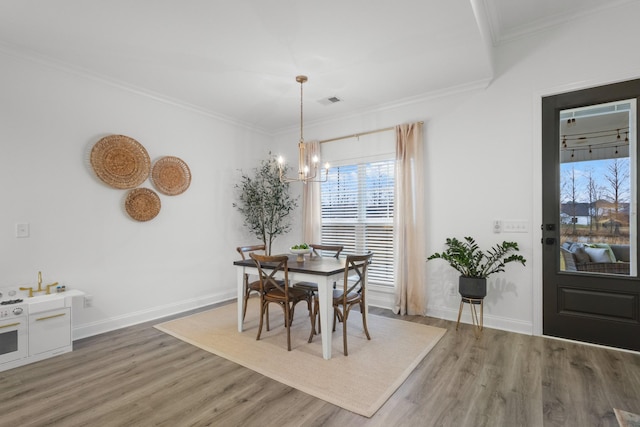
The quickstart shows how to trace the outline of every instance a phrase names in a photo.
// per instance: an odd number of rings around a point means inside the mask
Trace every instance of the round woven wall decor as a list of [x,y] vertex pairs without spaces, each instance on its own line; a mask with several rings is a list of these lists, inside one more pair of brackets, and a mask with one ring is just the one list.
[[160,211],[161,205],[160,198],[153,190],[146,188],[136,188],[128,192],[125,202],[125,208],[128,214],[134,219],[138,221],[147,221],[156,217]]
[[156,189],[163,194],[172,196],[180,194],[187,190],[190,185],[191,179],[191,174],[189,168],[185,162],[178,157],[170,156],[166,156],[157,160],[154,164],[151,171],[151,179]]
[[123,135],[112,135],[100,139],[93,147],[91,153],[90,162],[97,176],[104,182],[110,186],[119,189],[125,189],[134,188],[140,185],[148,178],[150,170],[150,158],[145,148],[138,142],[134,139]]

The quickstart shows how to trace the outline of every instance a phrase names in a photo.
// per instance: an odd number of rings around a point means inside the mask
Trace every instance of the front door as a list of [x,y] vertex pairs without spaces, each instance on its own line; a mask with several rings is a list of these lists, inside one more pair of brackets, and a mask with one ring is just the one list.
[[640,351],[640,281],[638,277],[637,158],[637,143],[638,101],[640,97],[640,79],[542,98],[543,222],[542,226],[543,262],[543,334],[552,336]]

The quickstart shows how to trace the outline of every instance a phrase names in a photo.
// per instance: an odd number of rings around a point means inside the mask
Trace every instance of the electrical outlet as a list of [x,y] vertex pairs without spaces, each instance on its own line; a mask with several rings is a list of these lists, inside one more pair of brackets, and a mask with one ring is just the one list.
[[457,295],[457,291],[455,286],[454,284],[450,284],[448,290],[448,296],[449,296],[453,297]]
[[93,306],[93,296],[91,295],[85,295],[84,298],[84,305],[83,303],[84,308],[89,308]]
[[493,232],[496,233],[501,233],[502,229],[502,221],[500,220],[494,220],[493,225]]

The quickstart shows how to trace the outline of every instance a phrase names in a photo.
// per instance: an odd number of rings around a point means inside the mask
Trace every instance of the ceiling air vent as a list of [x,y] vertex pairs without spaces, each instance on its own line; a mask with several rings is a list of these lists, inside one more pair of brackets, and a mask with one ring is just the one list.
[[318,102],[323,105],[331,105],[342,101],[343,100],[335,96],[332,96],[327,98],[319,100]]

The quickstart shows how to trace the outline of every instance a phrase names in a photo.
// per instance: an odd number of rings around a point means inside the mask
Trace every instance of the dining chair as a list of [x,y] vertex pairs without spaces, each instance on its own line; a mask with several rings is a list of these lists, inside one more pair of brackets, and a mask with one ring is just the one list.
[[[265,313],[268,318],[268,309],[269,304],[274,303],[280,306],[284,312],[284,322],[287,333],[287,346],[289,351],[291,351],[291,339],[290,328],[294,315],[295,305],[300,302],[306,301],[309,308],[311,305],[311,298],[310,294],[302,289],[297,289],[289,286],[288,273],[288,255],[270,256],[250,253],[250,257],[255,261],[258,270],[260,286],[260,322],[258,332],[256,339],[259,340],[261,335]],[[285,280],[277,280],[275,277],[278,272],[282,272]],[[263,269],[264,264],[270,264],[268,269]],[[269,330],[268,319],[267,320],[267,330]],[[312,317],[310,312],[309,317]]]
[[[344,246],[340,245],[331,245],[311,244],[309,245],[312,249],[312,256],[326,256],[325,251],[332,253],[332,257],[339,259],[340,255],[344,248]],[[317,292],[318,288],[317,283],[312,282],[302,281],[294,284],[293,287],[300,288],[305,290],[309,292],[313,296]],[[334,289],[336,287],[334,282]],[[323,253],[319,253],[320,250]]]
[[[348,255],[346,259],[342,289],[333,289],[333,304],[334,314],[333,329],[335,332],[336,326],[336,319],[341,321],[343,325],[343,351],[345,356],[348,356],[347,335],[347,319],[352,308],[357,305],[361,313],[364,331],[368,340],[371,340],[367,325],[366,312],[366,279],[367,270],[372,258],[373,254],[370,250],[368,253],[360,255]],[[315,333],[315,328],[316,318],[319,312],[319,302],[317,297],[314,302],[314,308],[312,316],[312,330],[308,342],[311,342]]]
[[[308,245],[312,248],[312,256],[327,256],[325,252],[330,252],[334,258],[339,259],[340,255],[344,248],[344,246],[340,245],[331,245],[313,244]],[[314,282],[302,281],[294,284],[293,283],[293,287],[302,289],[309,293],[313,299],[316,297],[318,289],[318,284]],[[336,288],[336,284],[334,281],[334,289]],[[311,307],[309,307],[309,308],[311,312]],[[321,253],[318,251],[322,251]]]
[[[246,316],[247,305],[251,292],[260,293],[260,280],[249,281],[250,277],[249,274],[244,274],[244,284],[243,307],[243,322]],[[236,248],[237,252],[239,253],[244,261],[249,253],[260,252],[260,251],[264,253],[265,249],[265,244],[256,245],[242,246]]]

